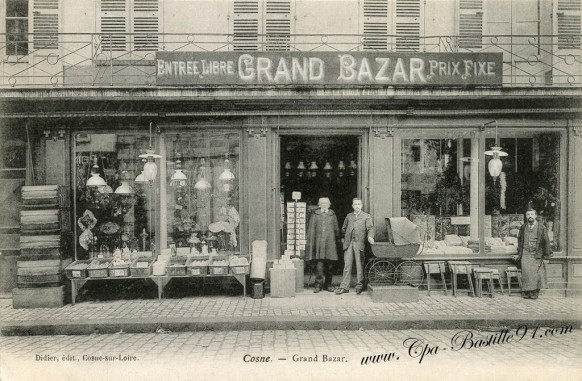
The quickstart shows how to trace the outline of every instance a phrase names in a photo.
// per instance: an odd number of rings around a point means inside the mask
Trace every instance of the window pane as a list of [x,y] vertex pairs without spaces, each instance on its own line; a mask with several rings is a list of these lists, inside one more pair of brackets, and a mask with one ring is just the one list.
[[240,136],[236,133],[199,133],[197,134],[178,134],[165,136],[167,160],[166,165],[166,182],[167,218],[166,225],[168,237],[168,246],[173,244],[178,248],[184,248],[201,253],[215,249],[220,253],[239,251],[239,226],[240,220],[239,211],[239,160]]
[[9,55],[28,55],[28,19],[7,19],[6,22],[7,35],[6,54]]
[[[516,243],[520,226],[524,223],[524,213],[529,206],[537,210],[538,219],[547,226],[550,238],[556,251],[559,247],[560,216],[559,201],[559,173],[560,135],[556,133],[534,134],[528,137],[503,138],[499,139],[499,145],[508,155],[499,158],[501,162],[501,170],[498,176],[494,177],[489,169],[490,162],[495,159],[491,156],[487,156],[487,168],[485,181],[486,189],[486,201],[485,205],[486,219],[491,219],[491,229],[490,234],[486,236],[486,244],[492,245],[492,252],[499,249],[495,244],[506,243]],[[486,139],[486,145],[488,149],[494,145],[495,139]]]
[[421,234],[425,239],[424,253],[431,254],[473,253],[479,250],[476,225],[476,215],[473,211],[474,226],[471,230],[471,189],[470,180],[472,172],[471,147],[471,139],[441,138],[443,139],[402,139],[401,204],[403,215],[420,227]]
[[6,5],[6,17],[28,17],[28,0],[7,0]]
[[118,249],[134,253],[152,250],[155,243],[156,221],[159,205],[157,187],[158,180],[151,182],[137,182],[136,178],[142,171],[144,164],[139,157],[149,145],[149,138],[147,134],[77,134],[76,139],[76,191],[77,255],[79,259],[101,256],[110,257]]

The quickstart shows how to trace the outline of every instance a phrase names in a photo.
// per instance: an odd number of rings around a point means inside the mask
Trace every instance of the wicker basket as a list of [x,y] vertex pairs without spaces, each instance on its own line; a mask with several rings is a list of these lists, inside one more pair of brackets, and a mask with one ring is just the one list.
[[68,279],[83,279],[88,277],[87,269],[92,260],[77,260],[68,265],[64,270],[65,274]]
[[91,261],[91,262],[95,261],[97,263],[91,263],[87,268],[88,278],[104,278],[108,277],[108,270],[111,264],[112,259],[103,258],[99,258]]
[[208,270],[210,275],[228,275],[228,270],[229,258],[226,256],[212,256],[210,258]]
[[169,262],[166,266],[166,275],[171,276],[186,276],[186,263],[188,258],[184,256],[171,257]]
[[130,275],[134,277],[144,277],[151,276],[152,272],[152,266],[155,258],[149,257],[138,257],[131,263],[130,268]]
[[[241,275],[250,273],[249,272],[250,264],[248,260],[248,256],[242,256],[238,255],[236,256],[232,256],[230,259],[230,263],[229,270],[231,274]],[[239,258],[243,258],[247,259],[246,264],[235,264]]]
[[[193,276],[205,276],[208,272],[208,256],[203,256],[201,257],[190,257],[187,262],[186,265],[187,270],[187,274]],[[206,264],[202,264],[203,261]]]
[[129,268],[130,264],[125,264],[127,265],[115,266],[113,265],[109,267],[108,272],[109,270],[109,276],[112,277],[128,277],[130,273],[130,269]]

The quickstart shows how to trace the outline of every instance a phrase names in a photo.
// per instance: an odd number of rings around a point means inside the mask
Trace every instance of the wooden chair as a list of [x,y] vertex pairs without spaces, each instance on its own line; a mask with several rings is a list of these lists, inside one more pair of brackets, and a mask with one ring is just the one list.
[[447,290],[445,278],[445,271],[446,269],[444,261],[432,261],[430,262],[424,262],[424,267],[427,278],[427,284],[428,294],[430,297],[431,285],[431,274],[440,274],[441,279],[442,283],[442,289],[447,296]]
[[456,296],[457,291],[459,290],[457,287],[457,275],[459,274],[467,276],[469,286],[468,290],[473,297],[475,297],[475,291],[473,286],[473,282],[471,274],[472,270],[472,264],[467,261],[448,261],[448,264],[451,271],[452,284],[453,290],[453,296]]
[[[473,274],[475,278],[476,284],[476,296],[481,297],[484,295],[489,295],[490,297],[494,297],[493,292],[493,269],[483,268],[485,267],[481,267],[473,269]],[[483,281],[486,281],[487,291],[483,290]]]
[[514,277],[516,279],[519,286],[521,293],[522,287],[521,274],[521,270],[514,266],[510,266],[512,267],[509,267],[505,270],[507,278],[507,280],[508,292],[511,297],[511,284]]

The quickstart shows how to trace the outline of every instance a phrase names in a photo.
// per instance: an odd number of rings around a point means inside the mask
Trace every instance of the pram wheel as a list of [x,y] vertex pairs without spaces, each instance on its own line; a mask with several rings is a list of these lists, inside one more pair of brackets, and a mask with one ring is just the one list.
[[390,261],[383,259],[375,259],[369,263],[368,278],[368,283],[371,285],[393,285],[395,282],[395,267]]
[[414,261],[404,261],[398,265],[396,269],[395,280],[396,285],[408,285],[416,287],[421,285],[424,279],[424,275],[422,266],[418,263]]

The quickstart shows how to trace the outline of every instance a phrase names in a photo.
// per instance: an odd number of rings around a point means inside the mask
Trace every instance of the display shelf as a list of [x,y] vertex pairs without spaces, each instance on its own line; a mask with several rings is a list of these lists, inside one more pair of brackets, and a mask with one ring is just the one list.
[[127,276],[96,278],[76,278],[70,279],[71,285],[71,301],[74,306],[78,292],[88,281],[103,281],[137,279],[144,279],[153,281],[156,285],[158,289],[158,299],[161,300],[163,295],[163,290],[170,281],[175,278],[194,278],[198,279],[211,278],[235,278],[243,287],[243,299],[246,299],[246,278],[248,274],[231,274],[217,275],[207,274],[198,276],[192,275],[166,275],[158,276],[154,275],[144,276]]

